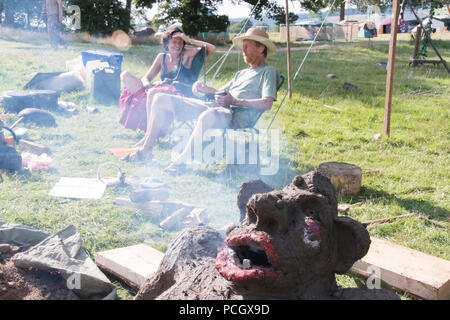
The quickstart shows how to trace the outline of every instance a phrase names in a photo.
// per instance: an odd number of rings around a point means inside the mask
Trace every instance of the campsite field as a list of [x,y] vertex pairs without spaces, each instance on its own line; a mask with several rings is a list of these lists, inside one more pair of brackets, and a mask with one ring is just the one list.
[[[339,199],[340,203],[363,203],[350,209],[348,216],[363,221],[422,211],[449,228],[450,207],[449,146],[450,77],[443,67],[421,66],[410,68],[408,62],[412,55],[414,43],[405,41],[398,44],[392,107],[391,136],[374,137],[382,133],[385,96],[386,67],[377,64],[387,61],[388,45],[363,43],[360,47],[334,47],[324,50],[312,51],[293,86],[293,98],[286,99],[272,127],[279,130],[281,150],[278,173],[261,179],[276,188],[283,188],[296,175],[312,171],[325,161],[340,161],[356,164],[363,169],[362,191],[357,196]],[[49,171],[2,173],[0,180],[0,221],[22,224],[53,233],[73,223],[80,231],[84,246],[92,257],[101,251],[149,241],[158,249],[164,250],[175,234],[163,231],[155,222],[138,211],[114,207],[113,199],[125,196],[146,177],[160,177],[170,186],[170,200],[184,201],[209,210],[211,227],[221,229],[239,219],[236,197],[242,183],[257,176],[243,170],[228,170],[223,163],[213,166],[195,165],[191,171],[181,177],[164,177],[161,170],[169,163],[171,152],[170,144],[164,139],[155,150],[157,163],[150,166],[120,163],[127,177],[128,185],[109,187],[101,200],[73,200],[49,197],[49,191],[61,177],[96,178],[98,165],[108,162],[119,163],[106,149],[117,147],[131,147],[143,134],[127,130],[118,124],[119,110],[117,106],[94,105],[87,91],[61,94],[60,100],[76,102],[79,111],[76,115],[55,114],[58,126],[54,128],[42,128],[28,124],[29,139],[51,147],[53,162]],[[82,50],[98,48],[114,51],[121,51],[111,45],[73,42],[68,50],[51,51],[44,36],[18,35],[0,31],[0,93],[7,90],[21,90],[33,72],[65,71],[65,61],[78,57]],[[449,260],[449,231],[417,217],[409,217],[382,224],[369,225],[368,230],[372,236],[381,238]],[[142,76],[160,50],[161,46],[137,46],[124,52],[123,68]],[[242,58],[232,52],[215,81],[211,82],[214,70],[208,74],[209,84],[219,85],[230,79],[239,66],[243,68]],[[262,117],[257,126],[266,129],[288,88],[285,83],[273,108]],[[286,52],[280,52],[267,61],[286,76]],[[444,59],[450,62],[450,43],[449,39],[434,41]],[[293,51],[291,55],[294,74],[307,51]],[[134,291],[115,282],[120,287],[119,294],[122,299],[132,298]],[[338,276],[339,283],[344,286],[356,286],[352,276]],[[208,68],[222,55],[217,53],[207,59]],[[355,85],[358,89],[347,90],[343,88],[344,81]],[[97,106],[99,113],[88,113],[85,106]],[[4,121],[10,125],[16,118],[12,116]],[[325,78],[330,73],[337,74],[337,79]],[[428,52],[430,59],[435,57],[430,46]]]

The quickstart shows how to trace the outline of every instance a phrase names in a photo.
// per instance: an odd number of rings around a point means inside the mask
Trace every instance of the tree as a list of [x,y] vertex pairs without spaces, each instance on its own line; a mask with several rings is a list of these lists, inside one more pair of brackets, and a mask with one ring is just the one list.
[[226,31],[229,25],[229,21],[227,16],[217,14],[217,4],[222,2],[222,0],[172,0],[136,0],[136,6],[142,8],[144,7],[151,8],[155,5],[159,5],[160,11],[153,20],[153,24],[169,24],[178,21],[182,23],[184,30],[186,34],[194,36],[201,32],[206,32],[210,31],[215,32],[221,32]]
[[127,19],[127,22],[128,26],[131,26],[131,14],[132,4],[132,0],[126,0]]
[[94,0],[68,0],[69,4],[79,6],[81,13],[81,31],[85,31],[91,34],[104,35],[109,35],[113,32],[120,29],[128,33],[130,26],[130,11],[118,0],[104,0],[100,1]]
[[[178,21],[182,23],[187,34],[195,35],[199,32],[206,31],[225,31],[229,24],[228,17],[217,15],[217,8],[218,4],[222,3],[222,0],[176,0],[172,1],[168,0],[135,0],[136,6],[143,8],[151,8],[155,5],[159,5],[160,12],[153,21],[154,24],[166,24]],[[260,20],[264,14],[269,18],[276,20],[278,24],[285,23],[285,12],[284,7],[278,5],[277,0],[230,0],[234,4],[238,4],[244,2],[254,6],[253,11],[253,18]],[[289,18],[291,22],[295,22],[299,17],[291,12]]]
[[[245,19],[241,20],[241,21],[231,25],[229,29],[230,32],[233,33],[238,33],[242,30],[244,33],[250,28],[253,26],[252,22],[249,20]],[[244,29],[243,30],[244,24],[247,22]]]
[[0,0],[0,25],[2,22],[3,7],[3,0]]

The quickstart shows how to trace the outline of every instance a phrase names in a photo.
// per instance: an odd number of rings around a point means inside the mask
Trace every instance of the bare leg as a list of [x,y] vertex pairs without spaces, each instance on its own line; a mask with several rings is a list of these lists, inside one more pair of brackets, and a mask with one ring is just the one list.
[[143,147],[145,140],[148,138],[150,130],[149,124],[151,122],[149,121],[152,108],[153,101],[156,94],[161,92],[160,90],[155,88],[152,88],[147,91],[146,111],[147,123],[146,133],[144,137],[137,143],[136,142],[135,147]]
[[[228,127],[229,123],[231,120],[231,114],[220,114],[219,110],[215,108],[213,109],[209,109],[203,112],[200,116],[198,120],[190,137],[186,146],[180,155],[171,163],[169,167],[176,166],[187,162],[189,154],[190,154],[195,142],[198,139],[202,140],[204,132],[210,129],[215,128],[223,128]],[[224,118],[219,121],[218,120],[219,117]]]
[[171,124],[173,117],[174,112],[171,99],[171,95],[158,93],[155,93],[152,99],[152,104],[147,106],[150,110],[147,123],[147,129],[144,143],[140,151],[143,155],[150,153],[157,140],[161,135],[161,133],[166,131],[166,126]]
[[131,94],[135,94],[138,91],[143,88],[143,84],[141,80],[137,77],[128,71],[123,71],[120,77],[125,86]]

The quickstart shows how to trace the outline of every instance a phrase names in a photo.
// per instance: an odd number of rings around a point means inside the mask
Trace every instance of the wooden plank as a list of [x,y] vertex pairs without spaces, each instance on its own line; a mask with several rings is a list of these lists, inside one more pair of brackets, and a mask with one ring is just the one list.
[[156,272],[165,254],[145,244],[139,244],[133,246],[115,249],[98,253],[95,255],[95,262],[100,268],[105,270],[123,280],[132,286],[138,289],[144,283],[145,279]]
[[19,146],[20,146],[22,150],[28,151],[35,154],[40,155],[44,153],[48,154],[46,155],[51,155],[51,150],[47,146],[26,140],[20,138],[19,142]]
[[410,293],[418,297],[429,300],[446,300],[450,299],[450,261],[443,259],[384,240],[371,237],[372,242],[369,250],[365,257],[358,261],[352,266],[351,271],[364,276],[371,276],[367,272],[367,268],[371,266],[379,267],[381,280],[393,287]]

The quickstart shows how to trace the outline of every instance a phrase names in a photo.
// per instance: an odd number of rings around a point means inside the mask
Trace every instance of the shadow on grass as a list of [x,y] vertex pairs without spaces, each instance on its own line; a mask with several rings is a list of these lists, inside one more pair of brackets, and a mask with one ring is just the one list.
[[383,201],[386,202],[394,203],[401,207],[410,212],[415,212],[422,213],[428,215],[433,219],[440,221],[447,221],[448,217],[450,216],[450,212],[446,209],[442,207],[434,205],[432,202],[426,200],[420,199],[405,198],[401,197],[402,195],[390,194],[381,190],[366,187],[362,187],[360,192],[357,197],[344,197],[339,200],[350,204],[354,204],[360,202]]

